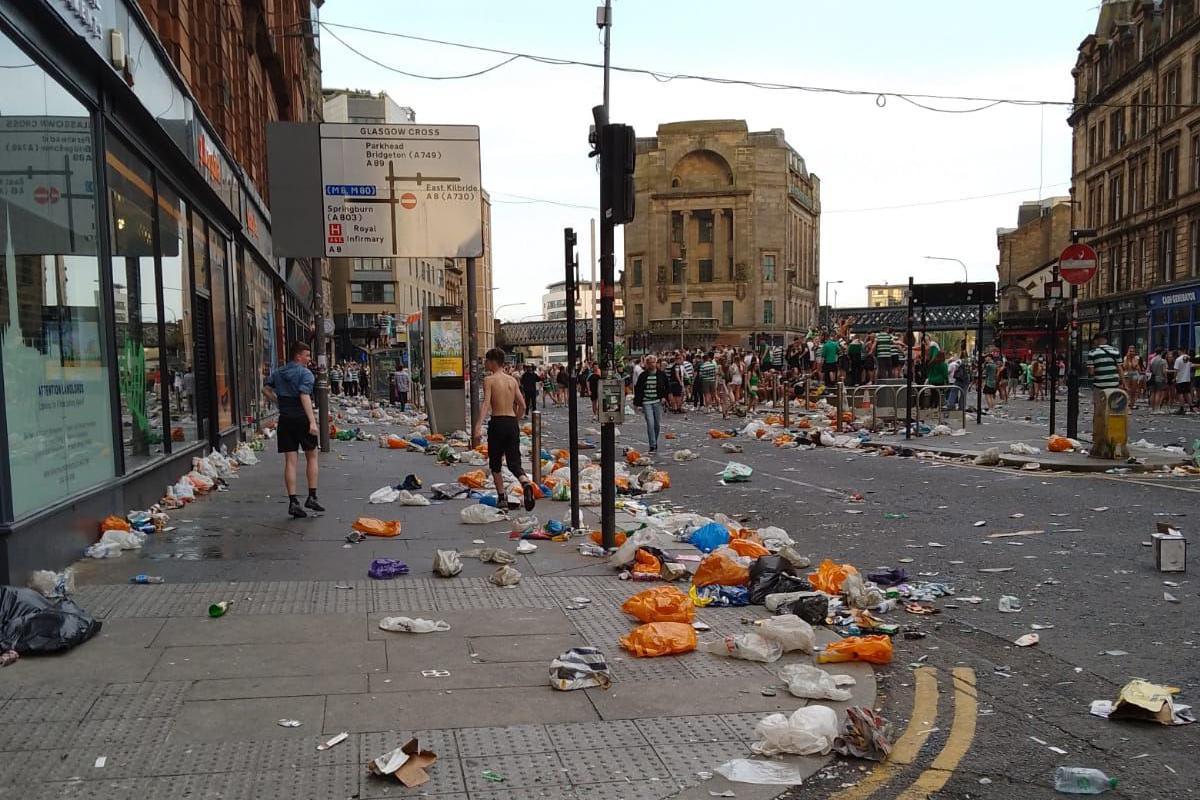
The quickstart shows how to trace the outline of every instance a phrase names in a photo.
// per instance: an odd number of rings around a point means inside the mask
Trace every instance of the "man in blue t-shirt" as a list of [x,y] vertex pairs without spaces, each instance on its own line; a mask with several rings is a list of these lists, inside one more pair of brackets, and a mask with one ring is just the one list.
[[266,381],[264,392],[279,408],[277,434],[278,452],[284,453],[284,480],[289,499],[288,514],[299,519],[308,515],[300,505],[296,491],[296,470],[299,448],[305,451],[308,494],[304,506],[319,513],[324,511],[317,498],[318,466],[318,425],[313,400],[314,377],[308,366],[311,361],[311,349],[305,342],[295,342],[291,345],[289,362],[273,371]]

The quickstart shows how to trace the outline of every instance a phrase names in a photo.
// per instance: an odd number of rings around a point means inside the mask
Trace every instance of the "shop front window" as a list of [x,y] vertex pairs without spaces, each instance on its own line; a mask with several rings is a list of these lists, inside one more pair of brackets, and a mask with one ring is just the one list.
[[209,228],[209,261],[210,265],[213,330],[213,357],[216,394],[218,432],[225,430],[233,425],[233,396],[229,352],[229,321],[227,301],[227,263],[228,241],[216,228]]
[[0,64],[6,65],[4,82],[0,82],[0,261],[0,341],[13,514],[18,518],[110,479],[115,472],[113,432],[103,284],[97,247],[96,168],[91,112],[9,39],[0,33]]
[[154,258],[154,198],[153,179],[150,169],[114,136],[109,136],[106,157],[109,199],[112,282],[115,334],[125,471],[129,472],[163,453],[162,374],[157,281]]
[[160,349],[159,358],[169,397],[169,433],[172,451],[201,439],[196,419],[196,379],[194,353],[194,297],[188,260],[187,207],[170,186],[159,180],[157,218],[163,303],[164,335]]

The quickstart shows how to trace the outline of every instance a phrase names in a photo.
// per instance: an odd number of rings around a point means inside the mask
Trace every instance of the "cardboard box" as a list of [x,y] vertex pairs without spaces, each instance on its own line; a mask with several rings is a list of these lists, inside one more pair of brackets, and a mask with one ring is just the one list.
[[1186,572],[1186,559],[1187,541],[1179,530],[1172,527],[1165,523],[1158,523],[1156,533],[1152,534],[1153,550],[1156,566],[1160,572]]
[[437,755],[430,751],[420,750],[417,738],[413,738],[402,746],[379,756],[368,763],[368,770],[376,775],[393,777],[406,787],[412,788],[422,785],[430,780],[426,769],[436,763]]

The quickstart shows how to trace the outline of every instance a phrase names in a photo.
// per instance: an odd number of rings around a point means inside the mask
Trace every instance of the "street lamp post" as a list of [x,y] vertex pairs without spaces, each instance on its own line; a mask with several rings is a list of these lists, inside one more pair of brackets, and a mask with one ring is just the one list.
[[[957,258],[932,256],[923,256],[927,260],[934,260],[956,262],[964,269],[964,283],[969,282],[968,271],[967,265],[961,260]],[[964,321],[963,340],[963,349],[966,349],[969,336],[968,330]]]
[[[827,309],[830,309],[829,300],[830,285],[835,284],[843,284],[844,280],[825,281],[825,305]],[[828,328],[832,322],[831,315],[826,320],[826,327]]]

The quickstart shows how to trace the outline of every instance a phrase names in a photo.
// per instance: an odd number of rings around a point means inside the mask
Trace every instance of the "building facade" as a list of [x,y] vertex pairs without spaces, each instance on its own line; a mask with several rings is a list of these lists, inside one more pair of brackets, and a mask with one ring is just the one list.
[[[565,320],[567,315],[566,282],[560,281],[547,286],[542,298],[543,319],[549,321]],[[581,281],[576,290],[575,305],[576,320],[599,319],[600,311],[600,291],[594,291],[590,282]],[[565,342],[546,346],[540,355],[547,363],[567,363],[567,351]],[[624,316],[623,298],[614,298],[614,317],[619,318]],[[592,349],[591,342],[578,342],[581,353],[590,353]]]
[[[1045,283],[1053,280],[1061,252],[1069,244],[1072,224],[1071,199],[1067,197],[1051,197],[1040,200],[1025,202],[1019,206],[1016,227],[997,229],[998,277],[997,337],[1004,351],[1011,356],[1026,358],[1031,354],[1048,353],[1055,318],[1049,309],[1045,296]],[[1067,318],[1064,313],[1060,317],[1059,338],[1065,345],[1064,332]]]
[[904,305],[905,301],[906,286],[901,285],[891,285],[885,283],[866,286],[868,297],[868,307],[874,308]]
[[270,120],[314,120],[320,113],[316,4],[301,0],[193,4],[123,0],[89,3],[0,0],[0,175],[0,388],[5,446],[0,453],[0,582],[23,583],[29,570],[72,561],[95,537],[98,521],[115,509],[147,508],[209,448],[234,442],[271,412],[261,401],[262,372],[282,359],[288,341],[310,337],[314,263],[273,257],[264,132]]
[[754,336],[767,334],[778,341],[801,333],[818,320],[820,182],[786,140],[782,129],[751,133],[741,119],[666,123],[659,126],[655,137],[637,139],[636,218],[624,227],[624,254],[621,286],[626,314],[626,335],[645,336],[652,347],[707,345],[716,342],[747,345]]
[[1107,330],[1116,346],[1136,346],[1143,352],[1161,346],[1197,349],[1196,325],[1200,323],[1200,127],[1200,17],[1195,0],[1161,0],[1157,3],[1127,0],[1102,4],[1096,32],[1081,43],[1075,70],[1075,108],[1069,119],[1073,132],[1073,168],[1074,226],[1097,229],[1098,276],[1080,288],[1082,331]]

